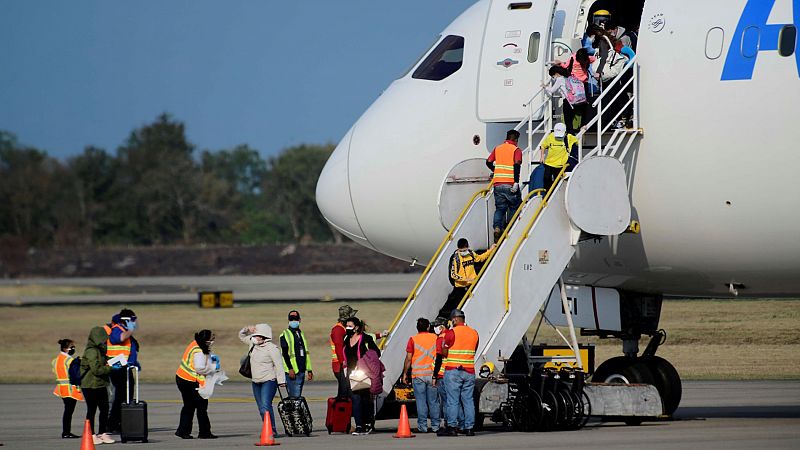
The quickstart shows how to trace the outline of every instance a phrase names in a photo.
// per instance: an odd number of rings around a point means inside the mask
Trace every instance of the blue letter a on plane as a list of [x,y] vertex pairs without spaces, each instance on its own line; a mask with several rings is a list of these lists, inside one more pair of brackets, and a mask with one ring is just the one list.
[[[748,0],[731,41],[722,74],[721,80],[748,80],[752,77],[758,53],[762,51],[776,51],[778,47],[779,35],[781,30],[786,24],[767,24],[768,19],[776,0]],[[795,27],[800,25],[800,0],[793,0],[793,19]],[[800,77],[800,52],[795,51],[795,58],[797,65],[798,73]]]

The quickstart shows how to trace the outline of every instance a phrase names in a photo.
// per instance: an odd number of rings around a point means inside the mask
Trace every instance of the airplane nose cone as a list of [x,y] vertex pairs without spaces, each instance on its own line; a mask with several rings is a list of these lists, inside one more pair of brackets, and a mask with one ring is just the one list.
[[353,133],[352,128],[338,145],[323,168],[316,186],[316,199],[318,207],[325,218],[331,225],[343,234],[360,244],[374,249],[367,239],[358,221],[354,208],[350,191],[349,168],[349,154]]

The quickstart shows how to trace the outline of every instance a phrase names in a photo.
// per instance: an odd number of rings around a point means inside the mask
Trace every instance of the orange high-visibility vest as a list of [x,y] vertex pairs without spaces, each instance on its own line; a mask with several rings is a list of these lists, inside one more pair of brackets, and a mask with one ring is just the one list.
[[511,184],[515,183],[514,176],[514,154],[517,148],[515,145],[506,142],[494,148],[494,153],[495,157],[494,166],[494,176],[492,181],[493,185],[502,184]]
[[412,370],[411,374],[412,378],[423,377],[432,377],[435,360],[435,353],[437,336],[433,333],[423,332],[416,335],[411,338],[414,345],[414,351],[412,355]]
[[107,324],[103,326],[103,327],[107,334],[110,336],[112,328],[111,327],[109,324]]
[[[334,363],[338,363],[339,361],[334,342],[333,342],[332,338],[329,338],[331,353],[332,362]],[[333,328],[339,327],[346,328],[339,322],[337,322],[334,326]]]
[[[131,349],[131,341],[130,337],[118,344],[112,344],[110,338],[111,332],[110,330],[106,332],[109,336],[109,339],[107,341],[107,356],[109,359],[119,355],[125,355],[127,359],[130,355]],[[118,328],[123,332],[127,331],[119,324],[114,324],[111,330]]]
[[68,370],[70,364],[74,359],[73,357],[61,353],[52,361],[53,371],[56,377],[57,384],[53,392],[54,395],[61,398],[72,398],[80,401],[84,400],[82,393],[79,386],[70,385]]
[[199,352],[202,352],[196,341],[192,340],[188,345],[184,352],[179,366],[175,374],[182,379],[192,382],[198,382],[202,388],[205,383],[205,376],[198,374],[195,369],[194,364],[194,355]]
[[444,362],[445,370],[452,369],[456,369],[460,367],[474,367],[474,360],[479,338],[477,331],[466,325],[460,325],[453,328],[452,330],[455,335],[455,339],[453,345],[448,350],[448,355]]

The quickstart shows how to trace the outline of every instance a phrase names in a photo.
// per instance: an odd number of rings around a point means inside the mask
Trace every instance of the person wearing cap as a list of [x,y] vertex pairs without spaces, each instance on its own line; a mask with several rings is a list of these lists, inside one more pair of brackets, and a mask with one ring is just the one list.
[[517,145],[520,133],[513,129],[508,131],[504,142],[493,149],[486,161],[486,165],[493,173],[492,183],[494,199],[496,208],[493,219],[494,237],[495,243],[499,239],[508,222],[510,216],[514,214],[521,202],[521,195],[519,187],[519,177],[522,158],[522,152]]
[[[443,368],[444,356],[444,339],[445,335],[448,330],[448,320],[443,317],[437,317],[432,324],[433,332],[437,337],[436,342],[436,357],[434,365],[432,385],[437,389],[440,411],[440,416],[442,420],[440,428],[448,426],[445,414],[445,410],[447,402],[446,390],[444,382],[444,372]],[[457,426],[460,430],[464,428],[464,415],[463,408],[459,408],[457,416]]]
[[474,436],[475,415],[474,394],[475,375],[474,360],[479,341],[478,332],[465,324],[465,315],[462,310],[454,309],[450,314],[452,329],[447,331],[444,338],[443,349],[446,358],[444,362],[445,371],[444,380],[447,393],[446,417],[447,421],[447,427],[439,430],[438,436],[456,436],[458,432],[458,410],[463,407],[464,419],[463,433],[467,436]]
[[540,148],[544,155],[544,188],[549,191],[559,173],[565,164],[569,164],[570,168],[574,168],[577,163],[577,147],[578,141],[576,137],[566,132],[567,128],[564,123],[559,123],[554,126],[553,132],[548,135],[542,142]]
[[343,361],[345,360],[344,355],[344,342],[346,335],[345,325],[348,319],[356,316],[358,311],[353,309],[348,305],[339,306],[338,313],[338,321],[332,328],[330,334],[331,363],[332,371],[338,382],[338,387],[337,398],[349,398],[349,382],[344,373]]
[[[418,333],[408,339],[406,350],[406,356],[402,373],[406,384],[411,383],[413,388],[417,410],[417,428],[420,433],[428,433],[428,416],[430,415],[430,428],[433,432],[437,432],[440,426],[440,408],[437,391],[433,381],[433,372],[435,360],[435,353],[437,336],[429,331],[430,323],[426,318],[418,318],[416,326]],[[408,374],[410,369],[410,378]]]
[[274,397],[279,386],[286,386],[286,380],[280,348],[272,342],[272,334],[271,327],[266,323],[247,326],[241,329],[238,334],[241,341],[250,346],[249,355],[251,365],[253,393],[258,407],[262,423],[267,412],[270,416],[273,434],[277,436],[276,424],[272,405]]
[[301,397],[306,375],[310,382],[313,378],[312,366],[308,343],[304,334],[300,327],[301,318],[299,311],[293,310],[288,313],[288,328],[281,333],[280,338],[280,343],[284,364],[288,394],[291,397]]
[[[127,367],[118,363],[113,365],[110,378],[114,393],[108,420],[108,427],[111,432],[119,432],[121,422],[121,404],[134,392],[135,384],[127,382],[127,373],[128,367],[140,367],[138,360],[139,343],[133,336],[137,326],[137,317],[131,309],[123,308],[119,313],[113,316],[107,344],[107,357],[112,358],[122,355],[127,359]],[[126,394],[126,386],[131,390]]]

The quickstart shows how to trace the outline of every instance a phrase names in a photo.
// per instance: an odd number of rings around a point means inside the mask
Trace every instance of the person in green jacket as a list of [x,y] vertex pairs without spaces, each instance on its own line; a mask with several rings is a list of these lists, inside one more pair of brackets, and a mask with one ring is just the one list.
[[[109,410],[109,405],[107,389],[110,383],[109,375],[112,367],[107,364],[107,345],[108,335],[103,327],[94,327],[90,332],[85,350],[81,359],[81,387],[87,406],[87,413],[86,417],[90,422],[92,428],[94,444],[107,444],[116,442],[107,434],[107,422]],[[100,415],[98,433],[94,435],[94,417],[99,407]]]

